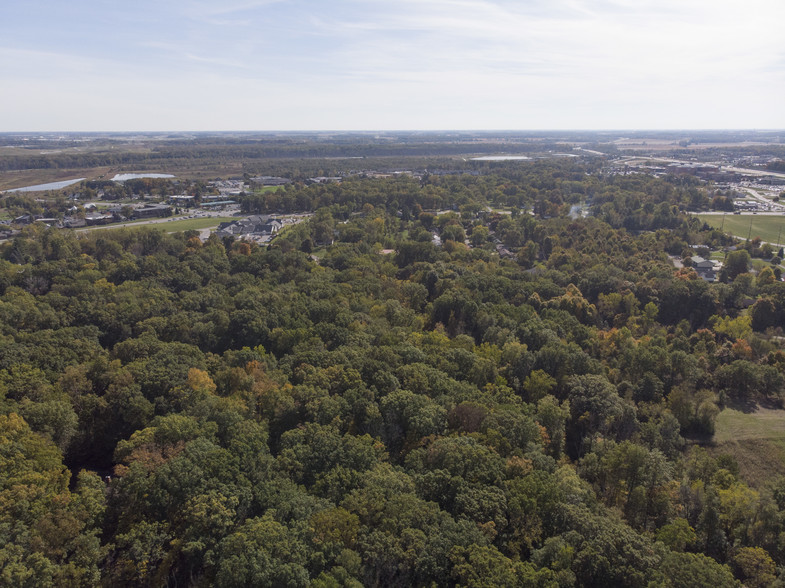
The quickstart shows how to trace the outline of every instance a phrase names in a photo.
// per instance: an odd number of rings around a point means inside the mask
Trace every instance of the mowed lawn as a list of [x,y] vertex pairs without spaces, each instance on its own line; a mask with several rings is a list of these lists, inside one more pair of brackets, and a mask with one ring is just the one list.
[[716,429],[714,437],[715,442],[736,441],[746,439],[753,439],[770,438],[785,439],[785,410],[758,407],[754,412],[747,413],[731,408],[726,408],[717,416]]
[[709,215],[699,215],[698,218],[713,227],[722,228],[723,232],[729,233],[742,239],[759,237],[764,241],[772,243],[778,243],[777,239],[780,238],[780,243],[785,241],[785,215],[738,215],[730,214],[724,215],[724,222],[722,214],[713,214]]
[[192,219],[173,220],[165,222],[161,222],[151,223],[146,220],[132,221],[124,223],[119,223],[115,225],[104,225],[92,227],[82,230],[107,230],[123,228],[140,228],[145,227],[159,229],[168,232],[178,232],[190,230],[198,230],[216,227],[223,222],[237,220],[238,217],[228,217],[203,217]]
[[220,223],[230,221],[238,220],[238,217],[203,217],[203,218],[176,220],[170,222],[162,223],[159,226],[169,232],[176,232],[190,230],[199,230],[207,228],[217,227]]
[[759,407],[753,412],[744,412],[731,408],[726,408],[717,416],[714,445],[710,450],[713,455],[731,454],[739,465],[741,477],[752,486],[759,487],[768,481],[779,476],[785,476],[785,410],[773,409]]

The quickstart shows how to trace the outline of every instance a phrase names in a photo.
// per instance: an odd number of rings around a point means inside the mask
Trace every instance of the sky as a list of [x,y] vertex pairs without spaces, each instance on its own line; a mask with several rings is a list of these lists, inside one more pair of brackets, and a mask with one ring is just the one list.
[[785,129],[785,0],[403,0],[136,0],[1,0],[0,5],[0,132],[53,131],[388,130],[736,129]]

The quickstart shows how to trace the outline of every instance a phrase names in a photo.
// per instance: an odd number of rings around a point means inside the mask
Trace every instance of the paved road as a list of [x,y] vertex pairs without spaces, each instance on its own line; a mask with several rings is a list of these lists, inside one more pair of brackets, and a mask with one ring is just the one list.
[[[706,162],[705,165],[718,165],[722,171],[727,171],[756,176],[771,176],[785,179],[785,173],[776,172],[764,170],[743,168],[732,166],[723,165]],[[644,159],[668,162],[689,165],[702,162],[688,161],[663,157],[651,156],[623,156],[617,161],[622,162],[639,159]]]
[[785,208],[785,206],[768,199],[762,196],[755,190],[751,188],[744,187],[742,189],[755,199],[766,205],[771,207],[774,211],[778,211],[782,212]]
[[785,173],[781,173],[770,171],[760,170],[756,170],[744,168],[740,168],[728,166],[722,166],[723,171],[729,171],[751,175],[764,176],[771,176],[780,178],[785,179]]
[[758,211],[754,212],[742,211],[738,212],[708,211],[700,211],[698,212],[691,212],[688,214],[695,215],[723,215],[723,214],[739,216],[739,215],[744,216],[754,215],[761,216],[780,216],[785,215],[785,211]]

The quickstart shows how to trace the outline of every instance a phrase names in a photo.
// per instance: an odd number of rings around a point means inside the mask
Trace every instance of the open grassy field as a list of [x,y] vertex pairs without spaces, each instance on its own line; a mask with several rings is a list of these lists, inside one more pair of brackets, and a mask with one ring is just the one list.
[[722,214],[713,214],[711,215],[701,215],[697,217],[711,226],[718,228],[722,227],[723,231],[729,233],[742,239],[746,239],[751,232],[751,238],[759,237],[764,241],[776,244],[779,235],[780,242],[785,241],[785,215],[738,215],[730,214],[724,215],[724,222]]
[[785,410],[758,407],[754,412],[744,412],[731,408],[727,408],[718,415],[714,439],[716,443],[749,439],[785,439]]
[[[157,173],[169,173],[181,178],[187,178],[197,180],[208,180],[218,177],[241,176],[244,171],[242,162],[214,162],[207,161],[184,162],[177,165],[169,163],[163,163],[157,166],[152,166],[148,164],[133,164],[118,166],[104,166],[87,168],[37,169],[14,170],[0,172],[0,191],[82,177],[88,180],[111,179],[115,174],[122,173],[144,172]],[[269,187],[274,190],[280,187]]]
[[753,487],[760,487],[769,480],[785,474],[785,410],[781,410],[759,407],[752,412],[744,412],[728,407],[720,413],[717,419],[713,446],[708,448],[713,455],[729,454],[739,463],[741,477]]
[[127,228],[150,227],[155,228],[169,232],[178,232],[190,230],[198,230],[216,227],[223,222],[237,220],[237,217],[230,217],[208,217],[192,219],[186,219],[152,223],[148,220],[132,221],[115,225],[107,225],[92,227],[82,230],[109,230],[113,228]]
[[190,230],[201,230],[201,229],[217,227],[220,223],[230,221],[237,220],[237,217],[211,217],[207,218],[186,219],[168,222],[161,225],[167,232],[176,232]]

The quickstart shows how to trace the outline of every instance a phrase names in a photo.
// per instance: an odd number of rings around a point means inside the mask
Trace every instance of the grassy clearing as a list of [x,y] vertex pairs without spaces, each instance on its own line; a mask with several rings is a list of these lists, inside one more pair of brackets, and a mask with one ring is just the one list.
[[720,228],[724,231],[745,240],[751,232],[751,238],[759,237],[765,242],[776,243],[779,235],[780,241],[785,241],[785,215],[736,215],[730,214],[724,215],[724,222],[722,214],[700,215],[698,218],[713,227]]
[[785,475],[785,410],[778,410],[759,407],[753,412],[744,412],[728,407],[720,413],[716,422],[716,431],[714,437],[714,446],[709,448],[713,455],[726,454],[733,456],[739,465],[742,478],[754,487],[759,487],[775,477]]
[[178,232],[190,230],[198,230],[216,227],[223,222],[237,220],[237,217],[206,217],[202,218],[175,220],[164,222],[151,223],[147,220],[131,221],[116,225],[106,225],[86,228],[85,230],[107,230],[123,228],[130,228],[149,227],[166,231],[167,232]]
[[167,232],[176,232],[190,230],[198,230],[216,227],[223,222],[238,220],[238,217],[211,217],[207,218],[187,219],[163,223],[162,226]]
[[772,267],[773,268],[772,264],[764,260],[755,258],[757,259],[752,259],[752,263],[753,269],[757,272],[761,271],[764,267]]
[[758,407],[754,412],[747,413],[728,407],[719,414],[716,423],[716,429],[714,437],[715,442],[737,441],[747,439],[780,439],[785,440],[785,410]]
[[723,443],[707,448],[712,456],[716,457],[723,454],[732,456],[739,466],[740,478],[753,488],[761,488],[771,481],[781,476],[785,476],[785,440],[747,439],[739,441]]

